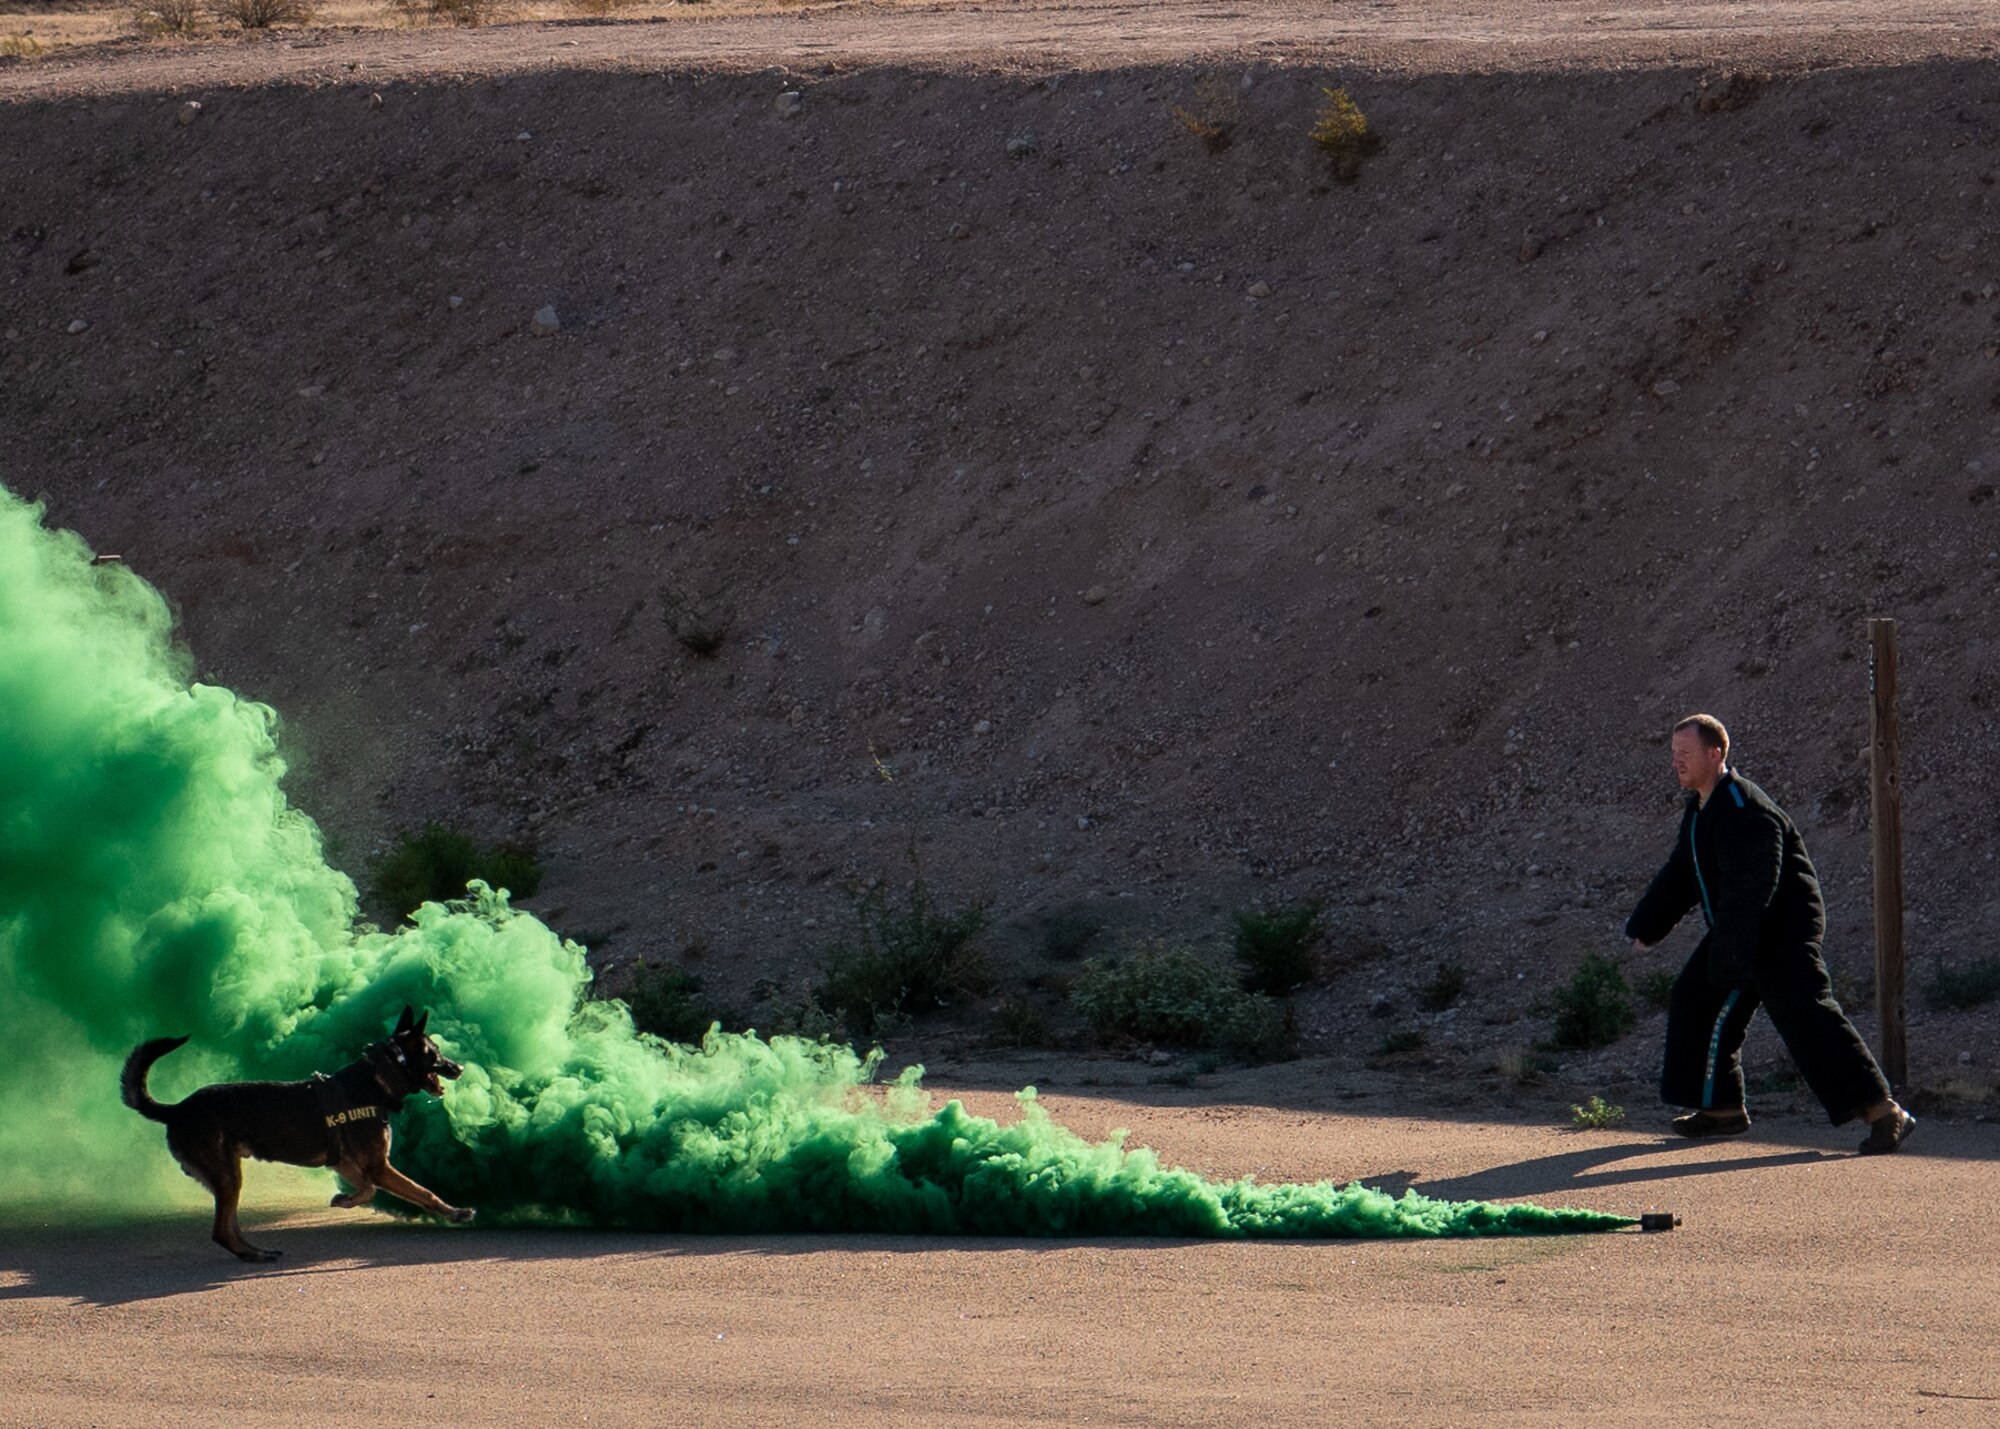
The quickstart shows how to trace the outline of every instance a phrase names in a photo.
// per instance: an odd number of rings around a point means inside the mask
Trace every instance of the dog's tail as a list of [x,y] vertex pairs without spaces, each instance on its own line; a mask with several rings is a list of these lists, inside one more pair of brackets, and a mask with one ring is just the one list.
[[134,1050],[125,1063],[121,1078],[122,1097],[126,1105],[149,1119],[165,1122],[167,1109],[153,1099],[147,1088],[147,1080],[151,1067],[156,1061],[185,1044],[189,1036],[152,1039]]

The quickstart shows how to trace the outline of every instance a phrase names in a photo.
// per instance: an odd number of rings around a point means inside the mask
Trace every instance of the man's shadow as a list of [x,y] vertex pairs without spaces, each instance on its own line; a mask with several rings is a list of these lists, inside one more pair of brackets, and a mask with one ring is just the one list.
[[1412,1188],[1430,1198],[1444,1200],[1487,1200],[1546,1195],[1602,1186],[1633,1184],[1850,1158],[1818,1150],[1801,1150],[1600,1170],[1611,1163],[1699,1147],[1699,1143],[1676,1139],[1628,1141],[1609,1146],[1593,1146],[1503,1165],[1449,1179],[1429,1180],[1414,1172],[1399,1170],[1361,1181],[1396,1195]]

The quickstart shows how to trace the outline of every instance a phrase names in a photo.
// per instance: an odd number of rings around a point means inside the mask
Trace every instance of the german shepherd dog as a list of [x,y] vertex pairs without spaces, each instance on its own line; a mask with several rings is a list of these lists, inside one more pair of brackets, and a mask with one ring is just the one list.
[[390,1037],[367,1046],[361,1058],[330,1077],[317,1074],[306,1081],[221,1083],[202,1088],[171,1107],[154,1101],[146,1087],[151,1065],[189,1040],[186,1036],[151,1040],[138,1047],[126,1061],[121,1078],[123,1101],[135,1111],[166,1126],[168,1147],[186,1173],[214,1194],[213,1240],[247,1263],[275,1260],[281,1252],[257,1248],[244,1239],[237,1220],[244,1156],[300,1166],[331,1166],[355,1190],[333,1196],[331,1204],[342,1208],[366,1205],[378,1188],[457,1224],[472,1221],[474,1210],[454,1207],[391,1166],[389,1115],[418,1090],[441,1096],[441,1078],[457,1079],[463,1068],[442,1056],[426,1033],[428,1013],[417,1019],[407,1005]]

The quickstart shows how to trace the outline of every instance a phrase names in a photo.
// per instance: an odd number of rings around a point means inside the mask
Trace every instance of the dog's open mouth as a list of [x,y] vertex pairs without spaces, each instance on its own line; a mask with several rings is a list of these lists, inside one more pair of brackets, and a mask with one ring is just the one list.
[[462,1073],[462,1067],[455,1063],[440,1057],[425,1075],[425,1087],[433,1096],[441,1096],[443,1089],[441,1078],[456,1080]]

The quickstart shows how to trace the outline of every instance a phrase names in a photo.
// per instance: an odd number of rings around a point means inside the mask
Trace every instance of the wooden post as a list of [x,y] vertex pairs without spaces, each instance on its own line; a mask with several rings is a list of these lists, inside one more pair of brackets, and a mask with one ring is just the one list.
[[1882,1069],[1895,1091],[1903,1091],[1907,1076],[1901,802],[1896,705],[1897,658],[1894,620],[1870,619],[1867,624],[1871,648],[1870,762],[1872,794],[1873,877],[1876,974],[1875,993]]

